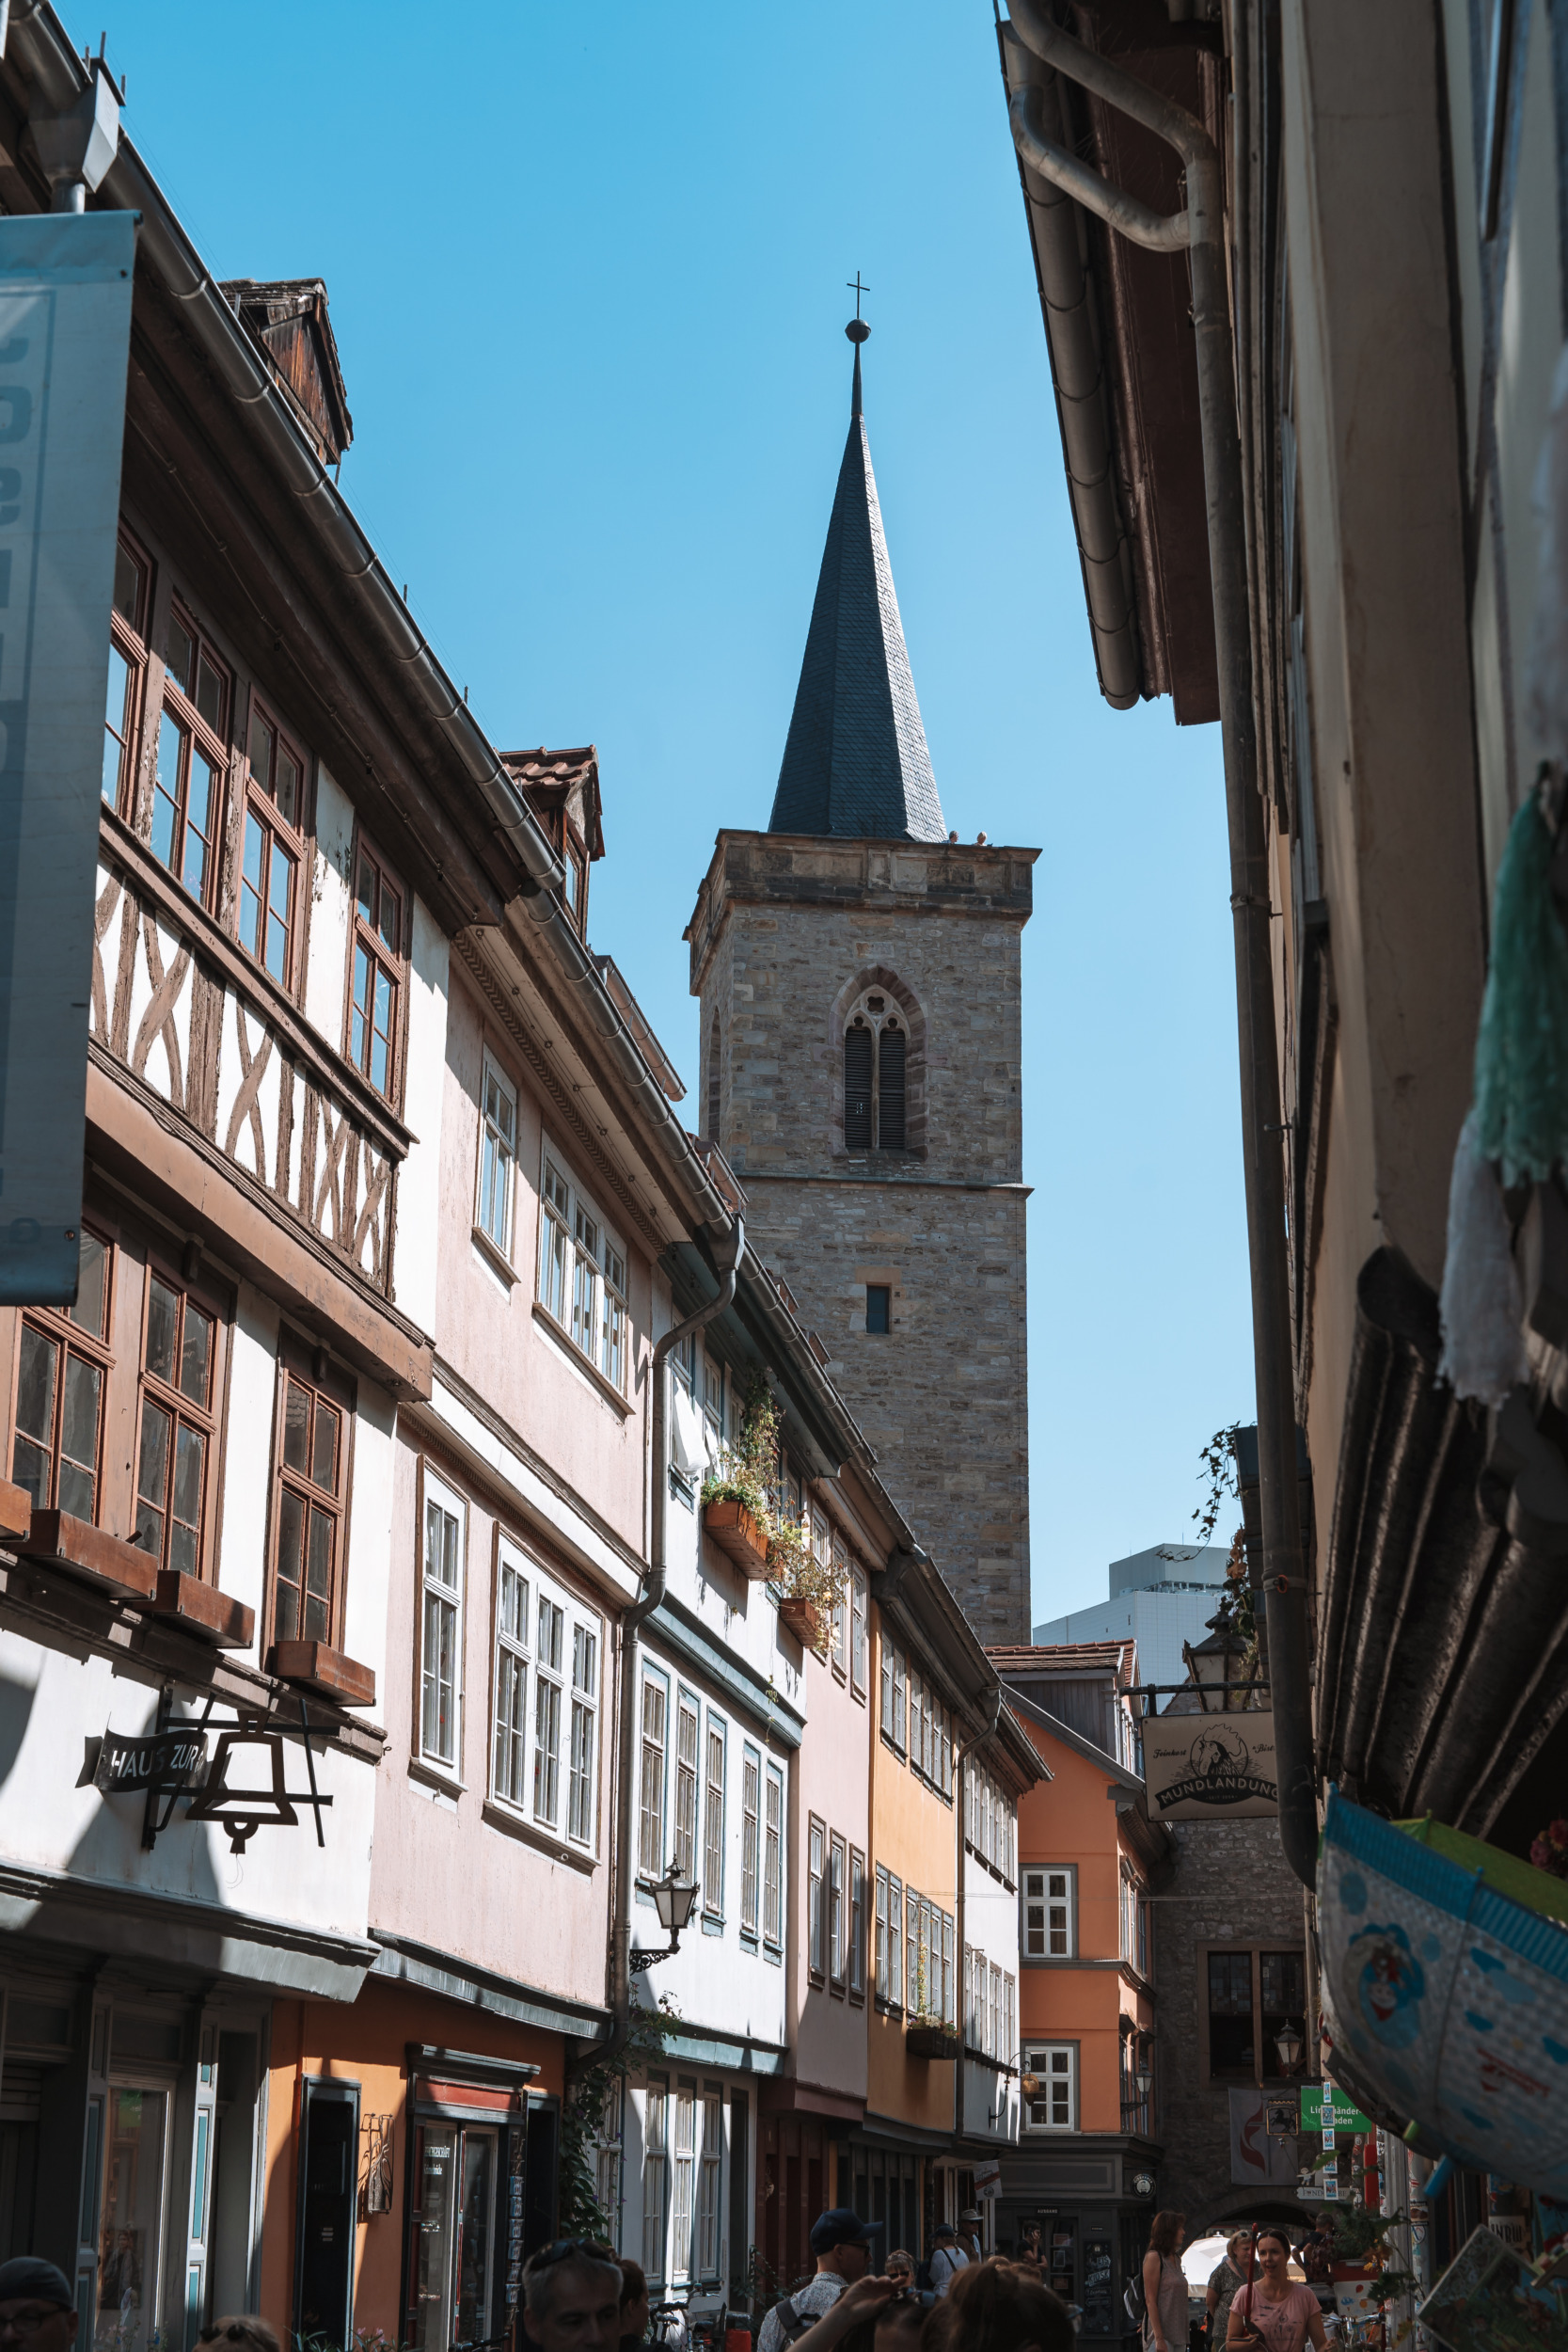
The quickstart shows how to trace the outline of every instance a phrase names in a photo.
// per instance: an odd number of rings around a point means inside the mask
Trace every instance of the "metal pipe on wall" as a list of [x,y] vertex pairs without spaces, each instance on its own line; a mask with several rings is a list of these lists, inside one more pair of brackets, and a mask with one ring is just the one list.
[[[1283,1150],[1270,926],[1272,897],[1256,732],[1244,508],[1219,162],[1213,142],[1196,118],[1052,24],[1037,0],[1010,0],[1012,29],[1036,56],[1175,148],[1187,170],[1187,222],[1230,857],[1245,1185],[1252,1300],[1265,1596],[1278,1772],[1280,1840],[1287,1861],[1305,1885],[1315,1883],[1318,1837],[1305,1579],[1301,1545]],[[1069,192],[1127,234],[1146,226],[1129,215],[1130,199],[1071,157]],[[1063,177],[1048,146],[1037,140],[1024,159],[1041,177]]]

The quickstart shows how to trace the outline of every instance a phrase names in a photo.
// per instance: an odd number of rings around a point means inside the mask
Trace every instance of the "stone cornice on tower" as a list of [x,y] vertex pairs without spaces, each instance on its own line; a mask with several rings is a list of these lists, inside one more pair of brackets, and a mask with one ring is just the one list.
[[983,917],[1024,924],[1032,913],[1032,867],[1041,851],[1025,847],[867,838],[840,839],[723,829],[717,836],[715,851],[683,937],[690,947],[690,993],[702,993],[705,973],[731,904],[777,902],[798,906],[876,907],[891,912]]

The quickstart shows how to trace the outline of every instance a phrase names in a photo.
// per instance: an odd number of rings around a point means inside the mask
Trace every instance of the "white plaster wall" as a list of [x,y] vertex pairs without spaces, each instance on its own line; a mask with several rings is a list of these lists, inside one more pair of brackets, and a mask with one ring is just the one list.
[[[112,1797],[79,1783],[85,1771],[84,1742],[110,1730],[135,1737],[156,1728],[157,1690],[108,1660],[46,1648],[15,1631],[0,1629],[0,1723],[15,1756],[4,1783],[7,1865],[167,1896],[357,1938],[365,1932],[375,1773],[372,1766],[329,1750],[316,1755],[317,1785],[335,1801],[324,1818],[325,1847],[318,1847],[308,1809],[297,1827],[259,1828],[242,1856],[231,1853],[227,1834],[214,1824],[186,1822],[182,1804],[150,1854],[140,1848],[145,1801],[140,1791]],[[0,1928],[24,1931],[39,1907],[13,1885],[0,1904]],[[289,1788],[306,1786],[304,1757],[297,1741],[286,1747]],[[198,1692],[176,1690],[176,1715],[192,1720],[201,1711]]]
[[[1018,2039],[1020,1931],[1018,1892],[1009,1889],[966,1848],[964,1851],[965,1941],[1014,1979],[1012,2039]],[[1019,2126],[1018,2076],[1009,2077],[971,2058],[965,2068],[965,2128],[993,2140],[1017,2141]],[[1007,2055],[1017,2058],[1016,2048]]]
[[217,1576],[221,1589],[256,1612],[256,1644],[249,1656],[258,1663],[262,1632],[272,1435],[275,1414],[278,1311],[275,1305],[246,1282],[239,1285],[230,1349],[230,1384]]
[[410,969],[404,1120],[416,1137],[397,1181],[397,1229],[393,1248],[393,1293],[396,1305],[426,1332],[436,1331],[440,1202],[441,1121],[446,1075],[446,1039],[450,957],[449,942],[421,901],[415,898]]
[[355,818],[352,805],[324,766],[318,766],[316,799],[316,848],[312,877],[312,898],[305,1003],[307,1017],[334,1050],[341,1050],[353,891],[351,868]]

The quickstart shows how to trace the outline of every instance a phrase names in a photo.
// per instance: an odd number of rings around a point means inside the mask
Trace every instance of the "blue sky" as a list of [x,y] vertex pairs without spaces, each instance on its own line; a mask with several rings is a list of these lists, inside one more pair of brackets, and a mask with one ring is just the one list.
[[[1166,702],[1116,714],[1098,696],[989,0],[795,0],[784,9],[527,0],[451,8],[277,1],[263,12],[183,0],[121,0],[108,24],[109,63],[130,78],[125,121],[216,276],[325,277],[356,430],[341,483],[442,659],[499,745],[598,744],[609,855],[594,875],[590,931],[622,966],[689,1084],[698,1042],[681,933],[719,827],[767,823],[847,417],[849,278],[868,282],[867,425],[914,676],[949,825],[1041,850],[1024,949],[1033,1545],[1036,1619],[1102,1596],[1109,1559],[1189,1531],[1203,1438],[1253,1409],[1223,793],[1217,729],[1177,730]],[[103,21],[66,19],[80,47]]]

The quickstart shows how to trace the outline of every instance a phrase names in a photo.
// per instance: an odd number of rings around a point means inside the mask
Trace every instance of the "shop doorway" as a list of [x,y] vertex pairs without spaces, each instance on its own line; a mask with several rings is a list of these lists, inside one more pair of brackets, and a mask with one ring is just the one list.
[[345,2345],[351,2339],[356,2220],[359,2086],[347,2080],[306,2077],[303,2087],[294,2327],[301,2337],[322,2336],[332,2345]]
[[451,2344],[480,2342],[501,2330],[495,2310],[498,2183],[501,2176],[501,2134],[495,2126],[445,2121],[419,2123],[415,2136],[415,2190],[411,2340],[418,2352],[446,2352]]
[[[96,2316],[93,2336],[95,2352],[147,2352],[158,2330],[171,2094],[164,2088],[112,2083],[99,2112],[103,2166],[99,2230]],[[89,2134],[88,2164],[100,2153]]]

